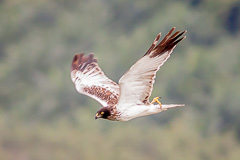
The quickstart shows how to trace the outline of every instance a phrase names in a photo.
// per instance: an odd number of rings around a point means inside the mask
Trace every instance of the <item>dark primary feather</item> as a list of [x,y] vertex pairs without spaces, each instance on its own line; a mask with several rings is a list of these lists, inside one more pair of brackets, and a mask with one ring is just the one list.
[[92,53],[85,57],[84,58],[84,53],[79,53],[81,54],[76,54],[74,57],[72,62],[71,71],[75,70],[79,70],[82,71],[90,64],[94,62],[98,63],[97,62],[97,59],[92,58],[95,56]]
[[145,54],[144,56],[150,54],[151,52],[155,52],[150,55],[150,57],[152,57],[159,56],[166,52],[171,50],[181,41],[187,37],[185,36],[179,39],[179,37],[183,35],[183,34],[187,32],[188,31],[184,31],[180,33],[180,31],[176,31],[171,37],[169,37],[173,32],[175,29],[175,27],[173,27],[163,39],[157,46],[157,42],[159,41],[161,34],[162,33],[159,33],[152,45],[149,49]]

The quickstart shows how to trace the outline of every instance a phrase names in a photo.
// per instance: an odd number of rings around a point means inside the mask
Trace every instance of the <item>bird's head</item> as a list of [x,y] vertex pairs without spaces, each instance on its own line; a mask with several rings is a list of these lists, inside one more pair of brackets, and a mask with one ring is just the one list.
[[102,107],[102,108],[98,110],[95,116],[95,119],[101,118],[106,119],[110,116],[110,109],[106,107]]

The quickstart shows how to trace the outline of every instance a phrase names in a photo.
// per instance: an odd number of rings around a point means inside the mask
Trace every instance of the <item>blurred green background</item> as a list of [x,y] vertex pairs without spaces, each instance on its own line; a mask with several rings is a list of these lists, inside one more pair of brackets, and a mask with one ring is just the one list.
[[[238,0],[167,0],[140,0],[136,1],[122,0],[90,0],[86,1],[72,0],[43,0],[39,1],[25,0],[0,0],[0,145],[0,160],[65,160],[86,159],[90,160],[133,159],[143,160],[148,159],[179,160],[240,160],[240,108],[239,104],[240,88],[240,4]],[[70,66],[74,54],[80,52],[90,53],[94,52],[103,71],[116,82],[147,50],[156,36],[160,31],[164,36],[174,25],[180,30],[188,30],[186,39],[177,46],[171,57],[158,72],[151,99],[160,95],[162,103],[185,103],[186,107],[166,111],[159,114],[140,118],[127,122],[114,122],[103,120],[94,121],[94,115],[101,105],[76,91],[70,77]]]

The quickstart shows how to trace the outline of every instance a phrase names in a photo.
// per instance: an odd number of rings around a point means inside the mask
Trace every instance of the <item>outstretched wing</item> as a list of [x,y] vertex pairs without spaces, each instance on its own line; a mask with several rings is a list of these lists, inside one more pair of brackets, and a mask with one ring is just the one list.
[[105,75],[100,68],[97,63],[97,59],[93,58],[95,56],[92,54],[87,55],[89,56],[84,56],[83,52],[82,54],[77,54],[74,56],[71,68],[71,78],[78,92],[86,95],[96,100],[103,106],[109,106],[114,105],[117,103],[119,95],[119,85],[114,82],[107,77]]
[[159,69],[169,57],[176,45],[186,37],[179,38],[187,31],[182,32],[178,31],[171,35],[175,29],[174,26],[159,44],[157,44],[160,38],[161,34],[160,32],[151,46],[144,56],[140,59],[123,75],[119,81],[121,95],[120,95],[118,103],[118,107],[123,109],[129,105],[137,104],[141,104],[148,105],[149,103],[149,98],[151,94],[153,87],[154,80],[156,76],[156,73]]

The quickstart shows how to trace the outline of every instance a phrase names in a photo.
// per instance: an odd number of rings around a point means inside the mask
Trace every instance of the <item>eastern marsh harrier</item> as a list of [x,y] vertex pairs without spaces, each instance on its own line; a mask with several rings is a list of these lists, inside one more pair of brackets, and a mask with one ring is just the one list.
[[71,78],[78,92],[86,95],[98,101],[103,107],[98,110],[95,116],[95,119],[100,118],[116,121],[127,121],[137,117],[154,114],[164,111],[170,108],[184,106],[184,104],[161,104],[158,97],[154,98],[150,103],[149,98],[152,92],[154,80],[156,76],[156,73],[162,65],[166,62],[173,50],[179,42],[186,38],[187,36],[181,37],[186,31],[181,32],[177,31],[173,34],[172,34],[175,29],[174,26],[159,44],[161,33],[158,34],[151,46],[141,59],[138,60],[120,79],[118,84],[114,82],[105,75],[97,63],[97,59],[95,59],[93,53],[86,56],[82,53],[74,56],[71,68]]

